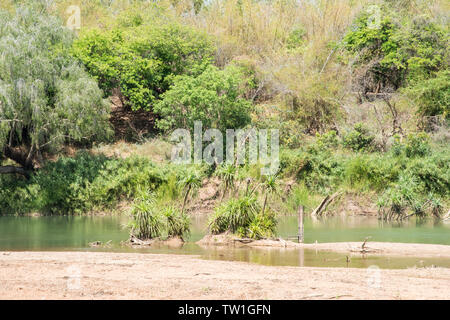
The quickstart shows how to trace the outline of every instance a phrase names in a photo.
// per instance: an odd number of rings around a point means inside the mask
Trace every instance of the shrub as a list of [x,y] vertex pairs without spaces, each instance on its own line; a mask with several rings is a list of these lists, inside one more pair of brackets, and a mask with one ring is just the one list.
[[164,217],[160,212],[155,210],[154,199],[149,196],[138,199],[134,202],[131,212],[131,219],[129,223],[130,231],[131,235],[132,235],[139,239],[151,239],[158,238],[162,235],[164,227]]
[[229,231],[243,237],[249,237],[255,239],[259,239],[273,236],[275,234],[277,222],[275,214],[270,210],[265,210],[265,213],[261,212],[261,208],[255,196],[251,195],[252,196],[242,196],[236,199],[231,199],[219,206],[209,220],[209,229],[212,234],[217,234]]
[[170,206],[163,210],[162,213],[166,220],[167,226],[167,233],[168,237],[179,237],[183,238],[189,235],[190,229],[189,230],[190,224],[190,219],[188,215],[179,210],[172,206]]
[[[189,27],[171,21],[167,22],[154,17],[150,20],[144,20],[145,16],[139,16],[142,18],[126,22],[108,30],[93,29],[83,33],[73,46],[73,55],[79,59],[86,67],[90,74],[96,77],[100,86],[107,94],[111,94],[113,89],[118,88],[134,110],[144,109],[149,110],[159,96],[168,89],[172,81],[173,76],[183,74],[192,75],[198,74],[210,63],[213,51],[211,43],[204,34]],[[150,24],[143,21],[153,21]]]
[[417,177],[406,174],[401,176],[396,184],[388,188],[381,196],[378,201],[379,211],[381,213],[381,217],[386,220],[401,219],[405,218],[407,216],[408,210],[418,217],[423,217],[428,214],[432,214],[439,217],[442,211],[442,206],[439,198],[432,193],[425,193],[423,186],[417,178]]
[[354,151],[367,151],[371,149],[373,141],[375,139],[373,135],[370,135],[368,130],[362,123],[355,125],[354,130],[350,131],[343,139],[343,145],[347,148],[351,149]]
[[369,189],[383,190],[391,183],[397,180],[401,169],[400,165],[397,163],[397,159],[383,155],[376,154],[372,155],[358,154],[351,157],[345,162],[344,176],[349,185],[354,187],[363,188],[365,187]]
[[[188,216],[172,206],[164,208],[161,203],[157,203],[152,193],[149,190],[134,201],[130,214],[131,218],[129,224],[130,231],[131,235],[139,239],[144,240],[162,238],[180,237],[182,238],[188,236],[190,231],[190,220]],[[164,209],[158,209],[162,207]]]
[[[80,152],[74,157],[60,157],[56,162],[47,162],[45,166],[39,170],[28,180],[12,180],[12,177],[0,177],[1,188],[0,199],[5,197],[5,201],[9,205],[2,209],[1,213],[23,214],[34,211],[46,214],[78,214],[99,208],[110,208],[122,199],[132,199],[139,195],[142,188],[154,190],[166,182],[164,172],[156,167],[150,160],[138,157],[132,157],[124,159],[109,158],[101,155],[94,155],[87,152]],[[13,205],[12,200],[6,200],[6,198],[15,199],[22,199]]]
[[242,227],[238,230],[238,234],[242,237],[248,237],[254,239],[270,238],[274,236],[276,231],[277,222],[276,217],[273,211],[268,210],[263,214],[257,214],[250,224],[247,228]]
[[431,152],[430,139],[429,137],[426,133],[422,132],[421,133],[415,134],[409,134],[407,137],[405,145],[405,152],[407,157],[417,157],[415,156],[421,157],[425,156]]
[[323,134],[316,133],[316,139],[317,137],[316,143],[319,148],[326,148],[324,149],[332,148],[336,148],[339,144],[339,140],[337,134],[335,130],[332,130],[328,132]]
[[[352,29],[344,37],[343,46],[357,58],[353,66],[361,73],[356,79],[362,92],[393,92],[400,88],[415,84],[434,77],[435,73],[446,68],[447,46],[448,37],[446,31],[446,27],[437,23],[431,17],[423,15],[409,15],[401,16],[387,4],[382,7],[382,15],[379,28],[374,28],[370,22],[371,16],[366,13],[361,15],[355,22]],[[440,95],[434,98],[440,99]]]
[[417,106],[417,112],[422,117],[429,117],[438,115],[442,115],[445,119],[450,119],[450,70],[442,70],[433,77],[429,79],[418,82],[416,84],[405,89],[406,94],[412,98]]
[[174,128],[183,128],[194,129],[194,121],[201,121],[204,128],[217,128],[223,132],[227,129],[241,128],[250,123],[251,102],[241,97],[242,91],[240,86],[243,80],[242,75],[237,67],[229,67],[224,70],[220,70],[213,66],[209,66],[205,71],[198,76],[190,76],[186,75],[175,77],[173,84],[170,89],[161,96],[161,100],[155,106],[155,111],[161,115],[161,119],[158,120],[157,125],[160,129],[167,130]]

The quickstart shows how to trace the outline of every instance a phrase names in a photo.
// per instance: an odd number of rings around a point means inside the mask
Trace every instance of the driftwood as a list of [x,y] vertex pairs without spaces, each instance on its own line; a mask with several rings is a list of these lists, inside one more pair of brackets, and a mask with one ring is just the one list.
[[111,246],[112,240],[110,240],[105,243],[101,242],[102,241],[97,241],[91,242],[89,243],[90,247],[109,247]]
[[325,211],[328,206],[334,199],[340,195],[340,194],[338,191],[331,196],[327,195],[322,201],[319,205],[311,214],[313,216],[321,215],[323,211]]
[[133,235],[132,234],[129,240],[129,244],[130,243],[133,245],[139,245],[148,246],[152,244],[153,240],[142,240],[138,238]]
[[252,239],[242,238],[244,239],[233,239],[233,241],[244,243],[251,243],[255,241]]
[[[367,244],[367,242],[370,237],[366,237],[364,241],[361,246],[361,248],[353,248],[349,251],[353,252],[357,252],[362,254],[369,253],[374,253],[381,252],[381,250],[379,249],[370,248],[366,246]],[[348,256],[347,258],[347,262],[349,262]]]

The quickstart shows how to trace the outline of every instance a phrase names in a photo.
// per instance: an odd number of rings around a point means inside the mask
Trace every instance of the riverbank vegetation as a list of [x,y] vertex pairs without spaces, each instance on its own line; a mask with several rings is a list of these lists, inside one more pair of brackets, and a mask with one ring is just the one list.
[[[360,200],[383,219],[403,219],[411,215],[440,217],[449,211],[450,195],[448,8],[446,1],[384,0],[252,1],[248,0],[190,1],[148,3],[144,1],[37,1],[32,8],[23,1],[6,0],[0,7],[0,162],[0,214],[83,214],[95,211],[114,210],[121,201],[129,203],[132,220],[131,233],[143,238],[185,236],[188,229],[187,214],[204,207],[211,213],[210,232],[217,233],[228,231],[255,238],[268,237],[274,234],[277,214],[293,214],[301,204],[311,213],[326,196],[337,195],[325,212],[352,211],[345,206],[353,199]],[[259,165],[177,165],[170,163],[170,144],[167,137],[174,128],[192,128],[196,120],[202,121],[204,128],[233,129],[253,127],[280,130],[280,166],[276,187],[260,174]],[[71,31],[64,27],[69,4],[81,7],[81,30]],[[117,127],[119,123],[133,134],[122,134]],[[116,119],[115,109],[126,115]]]

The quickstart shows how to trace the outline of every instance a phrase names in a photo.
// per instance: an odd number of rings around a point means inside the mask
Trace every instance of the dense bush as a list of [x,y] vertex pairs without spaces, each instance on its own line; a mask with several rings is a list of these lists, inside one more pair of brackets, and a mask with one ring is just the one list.
[[160,17],[152,17],[152,20],[147,20],[145,15],[138,15],[131,21],[127,20],[123,23],[106,30],[94,29],[84,32],[74,44],[73,49],[74,56],[81,60],[91,74],[97,78],[100,86],[107,94],[111,94],[113,89],[118,88],[133,110],[143,109],[150,110],[158,96],[167,90],[172,82],[173,76],[182,74],[191,75],[197,75],[211,62],[213,50],[210,41],[203,33],[173,21],[166,21]]
[[248,237],[258,239],[270,237],[274,235],[276,230],[276,218],[273,212],[268,210],[263,213],[261,211],[261,207],[255,196],[242,196],[236,199],[232,198],[218,207],[210,218],[209,223],[209,229],[212,234],[219,234],[228,231],[237,234],[242,237]]
[[0,9],[0,161],[7,157],[21,165],[23,169],[30,170],[36,167],[36,163],[41,161],[43,154],[56,151],[57,147],[69,141],[88,143],[93,141],[107,138],[110,134],[108,119],[109,106],[102,98],[102,93],[97,84],[68,52],[72,46],[73,34],[62,23],[59,19],[48,14],[43,6],[34,3],[34,5],[17,7],[13,15]]
[[188,236],[190,231],[190,220],[188,216],[178,209],[172,206],[165,207],[161,204],[157,204],[155,199],[149,191],[145,191],[134,202],[130,213],[131,217],[129,225],[131,235],[141,240],[145,240],[158,238],[165,239],[173,237],[178,237],[182,238]]
[[355,125],[354,129],[345,135],[343,139],[343,145],[348,148],[354,151],[370,151],[373,147],[374,136],[370,134],[368,130],[362,123]]
[[244,78],[238,67],[229,67],[224,70],[220,70],[213,66],[209,66],[204,72],[197,76],[190,76],[186,75],[175,77],[171,88],[161,96],[161,100],[155,106],[155,111],[161,115],[161,119],[159,119],[157,124],[160,129],[167,130],[173,128],[194,128],[194,121],[201,121],[204,128],[215,128],[220,129],[224,134],[226,129],[241,128],[248,124],[250,120],[251,102],[242,97],[242,85]]
[[450,70],[443,70],[436,73],[435,77],[420,81],[404,90],[408,94],[418,107],[417,113],[422,117],[429,117],[438,115],[442,115],[446,119],[450,118]]
[[122,199],[136,197],[142,188],[153,190],[157,189],[165,180],[163,173],[148,159],[136,157],[132,157],[125,159],[108,158],[104,156],[98,156],[83,152],[79,152],[75,158],[63,157],[54,162],[48,162],[46,166],[31,177],[29,181],[23,180],[14,180],[10,177],[0,177],[1,188],[0,195],[0,203],[4,204],[0,210],[0,214],[11,213],[22,214],[34,211],[46,214],[66,214],[83,213],[97,208],[110,207]]
[[422,117],[442,115],[448,117],[449,100],[448,47],[448,27],[432,17],[424,14],[401,14],[394,4],[385,2],[381,8],[379,26],[374,26],[371,22],[372,16],[367,13],[362,14],[356,21],[343,40],[343,46],[352,56],[354,75],[353,83],[357,86],[357,90],[363,94],[372,93],[391,94],[398,91],[407,93],[415,102],[418,114]]
[[[448,37],[444,27],[435,22],[431,17],[423,15],[412,17],[406,15],[402,17],[388,5],[383,5],[381,12],[381,20],[379,26],[372,26],[370,14],[364,13],[357,19],[352,28],[346,35],[343,42],[345,48],[351,52],[355,53],[357,58],[356,66],[368,66],[366,76],[372,77],[372,86],[382,85],[380,89],[396,89],[407,86],[431,77],[438,71],[447,66],[446,57],[448,53],[447,46]],[[377,90],[370,90],[371,93]]]
[[280,154],[280,166],[281,174],[285,177],[292,177],[313,192],[328,194],[340,188],[354,188],[360,191],[374,190],[381,193],[406,181],[414,181],[415,185],[419,183],[421,192],[416,195],[432,193],[442,197],[447,197],[450,190],[449,159],[447,148],[439,149],[432,149],[428,135],[424,133],[409,134],[402,142],[397,138],[389,152],[383,153],[379,152],[354,154],[342,149],[336,149],[331,152],[329,148],[325,148],[324,136],[319,136],[315,142],[306,148],[297,150],[283,150]]

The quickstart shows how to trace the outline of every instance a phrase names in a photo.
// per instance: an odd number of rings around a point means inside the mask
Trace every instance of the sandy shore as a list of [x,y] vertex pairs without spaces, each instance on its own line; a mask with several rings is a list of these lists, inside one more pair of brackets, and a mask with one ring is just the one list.
[[247,299],[450,299],[450,269],[440,268],[429,268],[398,270],[378,270],[334,268],[288,267],[276,267],[237,262],[203,260],[193,256],[128,253],[77,252],[0,252],[0,299]]
[[[368,254],[400,256],[417,256],[421,257],[448,258],[450,257],[450,246],[448,245],[425,244],[403,243],[375,242],[367,242],[364,249],[367,250]],[[308,249],[313,249],[340,252],[359,253],[362,249],[362,242],[338,242],[336,243],[301,244],[301,247]]]
[[278,240],[258,240],[241,242],[236,236],[227,234],[221,234],[219,235],[207,235],[196,243],[202,246],[225,246],[248,247],[275,247],[298,248],[318,250],[338,252],[342,252],[352,254],[385,255],[396,256],[409,256],[441,258],[450,258],[450,245],[423,244],[407,243],[373,242],[368,242],[364,244],[363,242],[345,242],[325,243],[301,244],[290,241]]

